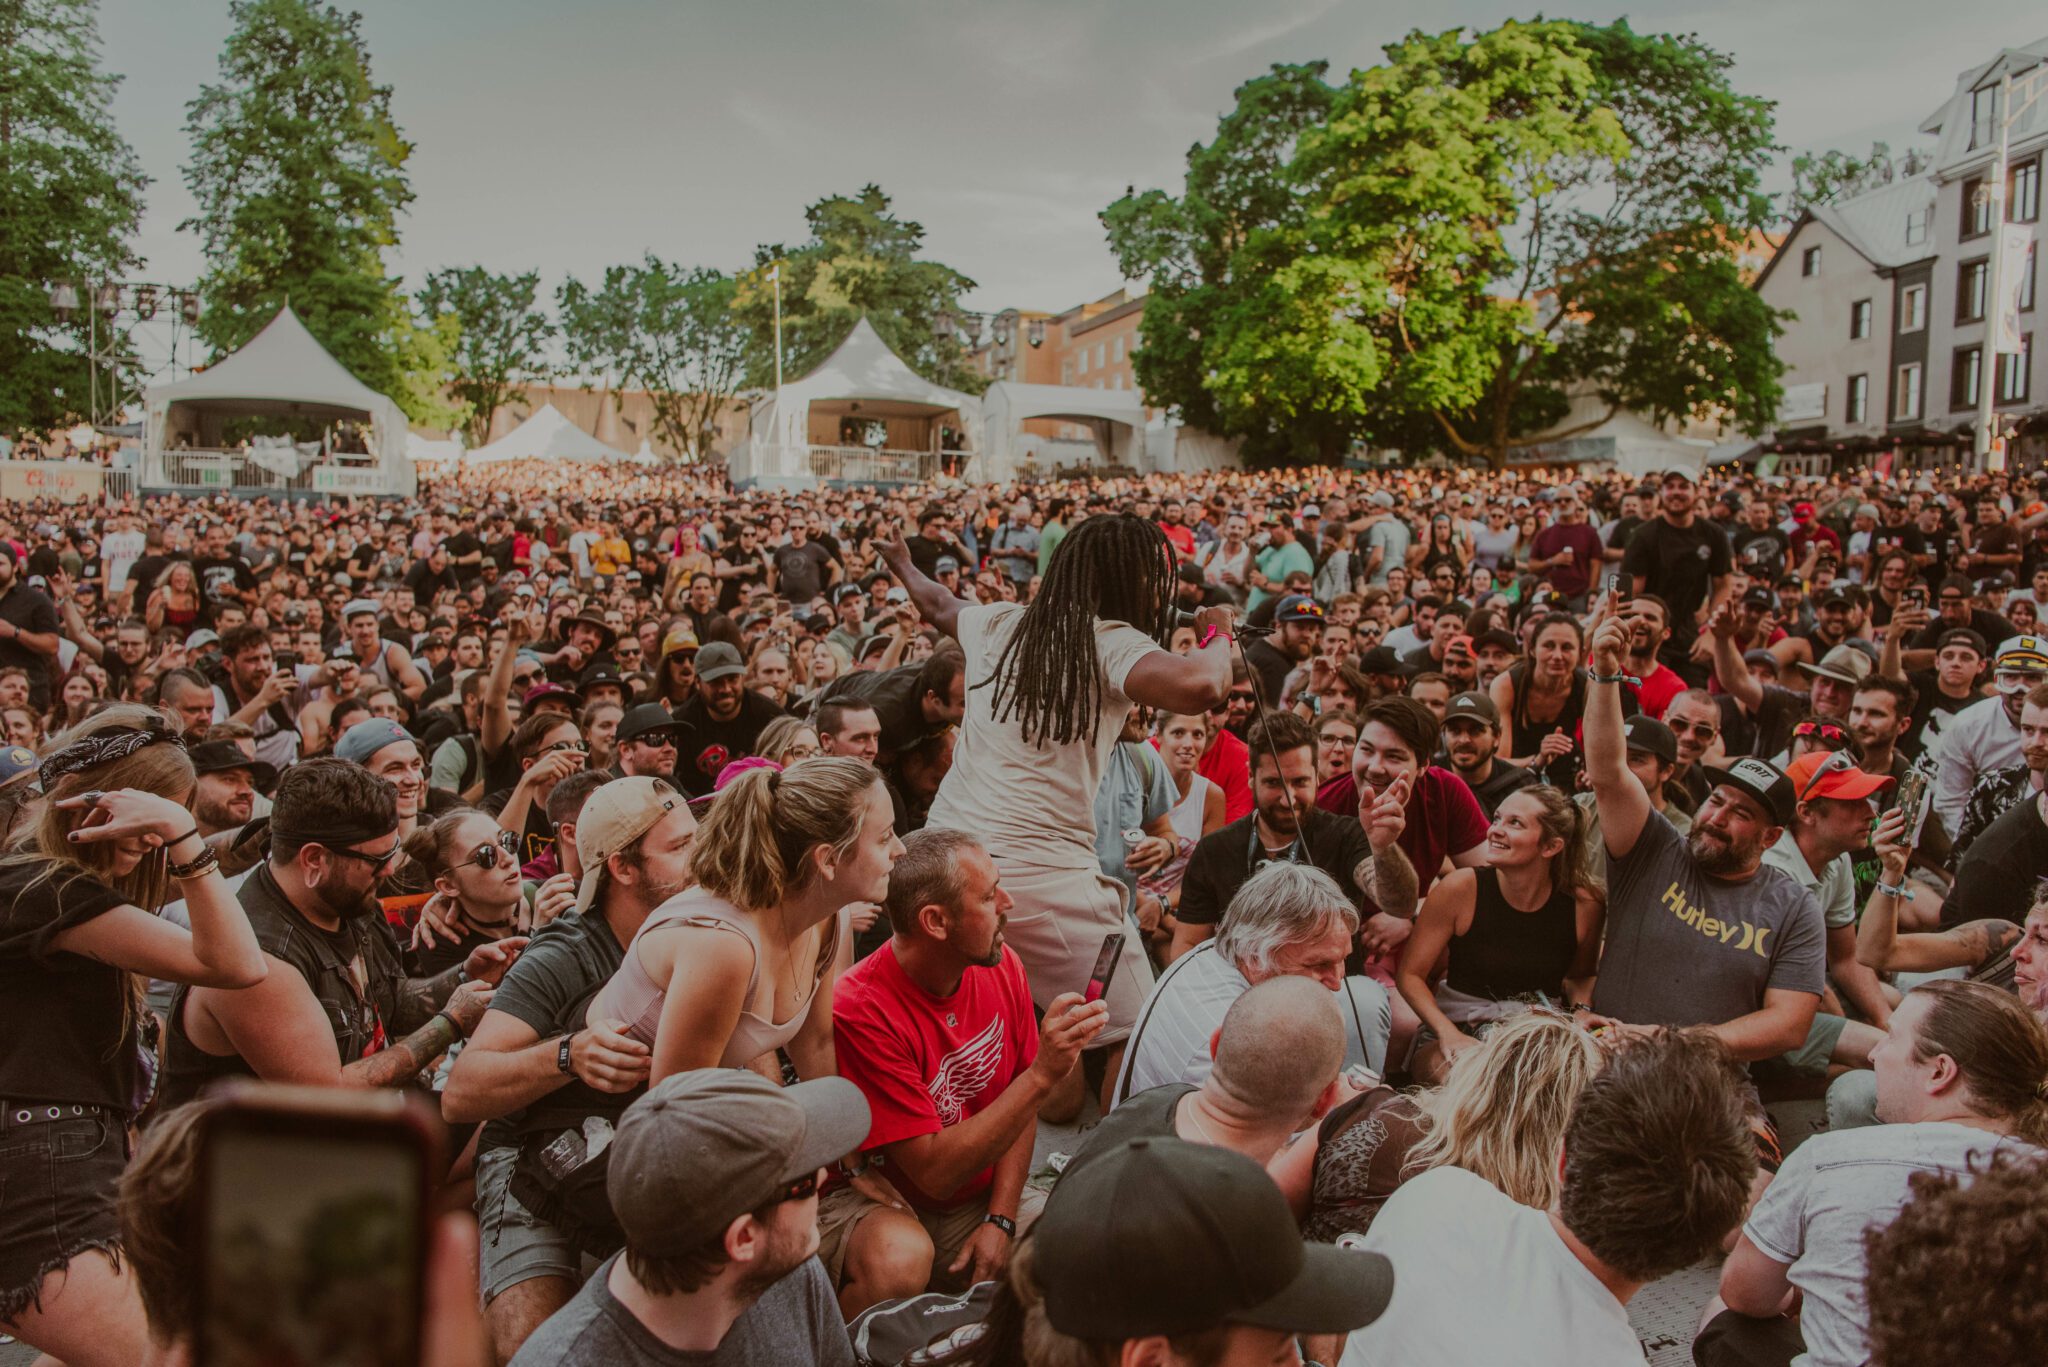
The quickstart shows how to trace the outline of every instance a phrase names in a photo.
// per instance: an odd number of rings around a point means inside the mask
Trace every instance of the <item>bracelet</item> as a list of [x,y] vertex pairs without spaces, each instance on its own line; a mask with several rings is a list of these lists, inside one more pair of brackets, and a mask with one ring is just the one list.
[[1197,649],[1203,649],[1216,640],[1220,639],[1227,643],[1235,643],[1235,637],[1231,634],[1212,624],[1206,628],[1203,635],[1197,644]]
[[466,1039],[466,1033],[448,1010],[444,1009],[436,1012],[429,1024],[434,1020],[446,1020],[456,1040],[460,1041]]
[[1880,880],[1876,884],[1874,889],[1877,893],[1889,895],[1897,899],[1909,901],[1913,900],[1913,894],[1909,887],[1903,883],[1895,886],[1886,883]]
[[1618,673],[1610,675],[1602,674],[1589,669],[1588,676],[1590,681],[1597,684],[1626,683],[1640,687],[1642,682],[1640,678],[1624,673]]
[[197,837],[203,838],[196,825],[183,834],[165,843],[164,847],[167,851],[174,848],[186,839]]
[[218,852],[210,845],[202,845],[202,853],[186,864],[168,863],[168,871],[172,878],[179,880],[185,880],[204,875],[217,869],[219,862]]

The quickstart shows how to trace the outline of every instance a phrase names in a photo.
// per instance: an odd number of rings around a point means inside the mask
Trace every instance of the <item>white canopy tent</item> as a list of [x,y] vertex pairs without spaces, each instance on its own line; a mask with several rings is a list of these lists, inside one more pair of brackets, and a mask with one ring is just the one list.
[[[974,396],[928,381],[899,359],[864,316],[831,355],[810,373],[760,397],[752,408],[748,443],[734,458],[734,476],[774,483],[806,483],[820,476],[870,481],[929,478],[936,463],[940,422],[949,412],[970,449],[977,444],[980,407]],[[842,441],[842,427],[853,422],[884,433],[880,444]]]
[[633,457],[589,435],[576,426],[549,402],[496,441],[478,448],[467,457],[472,462],[485,463],[527,459],[588,463],[629,461]]
[[1016,477],[1018,464],[1035,458],[1044,440],[1022,431],[1022,424],[1029,419],[1054,419],[1083,425],[1091,431],[1099,464],[1139,466],[1145,445],[1146,409],[1137,391],[999,381],[991,385],[980,400],[983,435],[980,464],[980,478],[1005,482]]
[[[409,495],[416,485],[407,450],[408,422],[396,403],[353,377],[311,334],[287,305],[252,340],[220,362],[186,379],[146,390],[143,432],[143,486],[275,491],[280,488],[339,493]],[[233,420],[267,418],[360,424],[365,450],[359,453],[334,452],[320,443],[264,445],[259,451],[229,445],[224,428]]]

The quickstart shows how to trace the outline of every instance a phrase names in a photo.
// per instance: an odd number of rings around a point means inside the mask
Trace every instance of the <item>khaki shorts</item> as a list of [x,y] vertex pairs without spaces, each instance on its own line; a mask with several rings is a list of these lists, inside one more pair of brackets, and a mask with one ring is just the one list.
[[1106,934],[1121,931],[1126,937],[1108,996],[1109,1022],[1090,1047],[1118,1044],[1127,1038],[1155,979],[1135,925],[1125,911],[1123,887],[1095,870],[1062,869],[998,859],[1002,888],[1013,900],[1003,938],[1021,959],[1035,1004],[1043,1011],[1059,994],[1084,991]]
[[[836,1288],[842,1283],[845,1260],[856,1228],[867,1215],[884,1208],[843,1183],[821,1196],[818,1211],[820,1237],[819,1255]],[[965,1288],[965,1275],[954,1276],[947,1271],[960,1252],[984,1222],[988,1207],[985,1197],[949,1211],[933,1212],[912,1210],[932,1240],[934,1248],[932,1290],[957,1290]],[[1043,1210],[1049,1191],[1026,1186],[1020,1196],[1017,1223],[1019,1236],[1029,1229]]]

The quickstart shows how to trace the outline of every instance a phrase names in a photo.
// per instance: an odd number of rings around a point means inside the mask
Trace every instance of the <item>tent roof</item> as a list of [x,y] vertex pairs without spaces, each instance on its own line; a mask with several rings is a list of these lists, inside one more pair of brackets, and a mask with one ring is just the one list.
[[986,408],[1001,407],[1013,421],[1039,417],[1071,417],[1104,419],[1142,428],[1148,422],[1146,409],[1137,390],[1094,389],[1069,386],[1000,381],[991,385],[983,401]]
[[208,400],[276,401],[343,408],[381,416],[394,407],[392,400],[357,380],[314,338],[288,304],[252,339],[219,363],[182,381],[150,388],[147,397],[152,406]]
[[[893,400],[943,409],[974,407],[974,396],[933,383],[916,373],[890,349],[865,316],[861,318],[846,338],[823,363],[803,377],[784,385],[783,394],[793,405],[838,399]],[[762,397],[773,402],[773,390]]]
[[498,440],[476,449],[469,458],[479,462],[525,459],[542,459],[580,462],[623,461],[630,459],[627,454],[591,436],[573,424],[552,403],[548,403]]

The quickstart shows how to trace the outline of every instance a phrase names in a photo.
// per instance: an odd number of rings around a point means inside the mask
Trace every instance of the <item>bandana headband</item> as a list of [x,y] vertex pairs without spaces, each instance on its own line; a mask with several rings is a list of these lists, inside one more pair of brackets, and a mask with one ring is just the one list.
[[126,758],[155,743],[171,743],[183,752],[186,748],[183,738],[156,721],[142,728],[116,727],[95,733],[63,747],[42,760],[38,768],[38,784],[47,794],[55,781],[67,775],[80,773],[113,761]]

